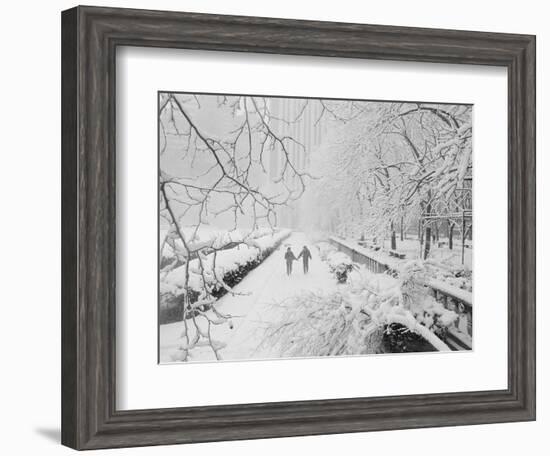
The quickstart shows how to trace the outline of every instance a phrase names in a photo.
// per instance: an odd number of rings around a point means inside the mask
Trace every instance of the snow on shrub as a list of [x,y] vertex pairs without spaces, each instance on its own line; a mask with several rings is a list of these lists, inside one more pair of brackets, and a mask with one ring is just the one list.
[[373,274],[363,267],[354,269],[350,274],[349,284],[341,287],[338,291],[330,294],[306,293],[291,298],[283,303],[285,309],[280,320],[272,324],[268,330],[265,343],[273,344],[280,352],[280,356],[325,356],[376,353],[384,351],[384,332],[402,327],[402,333],[412,333],[418,335],[436,350],[448,351],[449,347],[438,337],[457,318],[457,314],[446,309],[430,295],[423,283],[424,268],[421,261],[405,263],[399,273],[398,279],[384,274]]
[[386,286],[380,287],[379,274],[374,274],[362,267],[359,272],[363,289],[369,292],[367,308],[370,316],[377,324],[386,325],[393,323],[398,323],[421,335],[438,349],[438,342],[430,336],[434,334],[441,334],[459,317],[456,313],[447,309],[431,295],[425,284],[427,279],[425,266],[421,260],[404,262],[398,269],[396,278],[386,276],[384,280]]
[[339,283],[343,283],[347,282],[348,274],[356,267],[349,256],[341,252],[336,251],[331,253],[327,255],[327,261],[330,271],[335,274],[336,278]]
[[[213,250],[198,253],[198,256],[190,261],[188,267],[184,264],[175,268],[160,278],[160,290],[161,324],[183,319],[183,304],[188,291],[190,303],[199,302],[204,302],[204,308],[208,308],[212,301],[222,296],[243,279],[249,271],[258,266],[290,233],[289,229],[275,232],[269,231],[269,234],[261,237],[248,239],[229,249]],[[169,308],[177,308],[171,312]]]
[[[243,243],[254,246],[254,243],[261,239],[267,240],[284,231],[277,232],[270,228],[260,228],[250,231],[236,229],[231,231],[215,229],[203,226],[197,232],[191,227],[181,228],[181,232],[186,238],[188,246],[191,251],[196,251],[212,249],[221,249],[227,246],[237,245]],[[167,230],[165,229],[160,231],[161,268],[164,264],[168,264],[176,258],[178,259],[180,264],[184,263],[187,255],[180,237],[174,226]]]
[[336,268],[340,266],[341,265],[346,265],[348,266],[354,264],[349,256],[342,252],[336,252],[330,253],[327,258],[327,262],[328,262],[330,268]]

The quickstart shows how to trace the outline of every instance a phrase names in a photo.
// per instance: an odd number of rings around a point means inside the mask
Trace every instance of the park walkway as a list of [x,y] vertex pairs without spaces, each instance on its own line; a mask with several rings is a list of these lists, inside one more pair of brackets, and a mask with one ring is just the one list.
[[[311,241],[302,232],[294,232],[262,264],[252,271],[235,287],[234,291],[243,295],[225,295],[218,302],[216,306],[221,313],[233,315],[232,325],[225,324],[212,327],[212,337],[223,342],[227,345],[219,353],[224,360],[263,359],[279,356],[270,352],[269,344],[260,345],[264,339],[265,330],[270,323],[279,320],[281,308],[276,305],[293,296],[305,292],[329,292],[335,290],[337,286],[334,276],[328,269],[327,264],[320,260],[317,250]],[[181,341],[182,322],[161,325],[160,342],[160,362],[171,362],[170,355]],[[294,262],[293,273],[289,278],[286,273],[284,254],[289,245],[297,257],[304,244],[311,250],[312,257],[308,274],[304,275],[302,268],[302,260]],[[196,359],[201,361],[214,360],[213,352],[207,347],[196,349]]]

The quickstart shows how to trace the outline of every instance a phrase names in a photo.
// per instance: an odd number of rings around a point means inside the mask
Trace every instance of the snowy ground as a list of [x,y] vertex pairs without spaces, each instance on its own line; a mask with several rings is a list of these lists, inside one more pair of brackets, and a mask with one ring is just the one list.
[[[437,242],[433,243],[430,252],[430,259],[457,267],[462,267],[462,245],[460,239],[455,239],[452,251],[448,248],[448,242],[447,238],[441,238],[440,240],[447,243],[441,247],[437,247]],[[406,259],[414,259],[420,257],[420,248],[418,239],[406,239],[401,242],[398,237],[397,242],[397,250],[406,254]],[[471,270],[472,260],[472,248],[465,248],[464,255],[464,266]],[[387,252],[391,249],[391,239],[384,239],[382,248]]]
[[[225,295],[218,302],[217,307],[221,312],[236,316],[232,320],[232,330],[228,324],[213,327],[212,334],[214,339],[224,342],[227,346],[219,352],[223,360],[251,359],[262,359],[280,357],[265,346],[259,347],[264,338],[266,328],[269,323],[277,320],[281,311],[277,304],[292,296],[305,291],[331,292],[337,288],[336,280],[329,271],[326,263],[320,260],[317,250],[309,239],[302,233],[295,232],[271,255],[258,267],[249,273],[247,277],[234,288],[236,292],[249,294],[242,296]],[[183,322],[160,325],[160,363],[177,361],[173,356],[181,342]],[[293,273],[289,278],[286,274],[284,253],[289,245],[297,257],[304,245],[308,246],[312,254],[309,273],[305,276],[302,270],[302,260],[295,262]],[[191,361],[210,361],[216,358],[209,347],[200,347],[192,351]]]
[[[472,281],[471,276],[472,254],[472,248],[465,248],[464,255],[464,266],[461,262],[462,247],[460,241],[455,241],[455,246],[451,251],[447,245],[437,246],[437,243],[432,244],[429,257],[427,262],[432,266],[432,279],[444,282],[456,288],[470,292],[470,297],[467,301],[471,302]],[[349,245],[359,250],[363,249],[369,256],[396,268],[404,260],[398,260],[390,256],[391,244],[390,240],[386,239],[381,242],[382,248],[378,251],[371,250],[366,247],[362,248],[358,245],[356,241],[344,241]],[[397,251],[406,255],[405,260],[417,259],[420,258],[420,251],[418,239],[406,239],[401,242],[398,238],[397,243]],[[456,273],[460,271],[465,271],[459,278]],[[446,242],[448,238],[441,238],[441,242]]]

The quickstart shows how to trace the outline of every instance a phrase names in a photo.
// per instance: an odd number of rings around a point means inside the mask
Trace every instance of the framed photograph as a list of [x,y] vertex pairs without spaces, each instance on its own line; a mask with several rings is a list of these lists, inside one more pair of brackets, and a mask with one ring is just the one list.
[[535,36],[93,7],[78,7],[62,12],[62,443],[76,450],[535,420]]

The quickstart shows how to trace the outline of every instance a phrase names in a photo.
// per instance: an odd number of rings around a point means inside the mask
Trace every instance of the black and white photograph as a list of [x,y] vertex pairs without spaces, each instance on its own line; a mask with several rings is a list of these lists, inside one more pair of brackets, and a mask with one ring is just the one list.
[[167,363],[345,356],[415,352],[472,350],[472,174],[472,104],[286,97],[261,95],[170,92],[158,93],[159,233],[159,363]]
[[496,456],[543,455],[550,429],[550,309],[550,158],[550,89],[550,31],[546,3],[538,1],[507,2],[464,0],[446,9],[439,0],[376,2],[320,2],[236,0],[103,0],[96,5],[34,0],[3,3],[2,144],[0,191],[2,198],[2,308],[1,453],[7,455],[67,456],[78,450],[113,456],[326,456],[341,455],[472,456],[487,448]]

